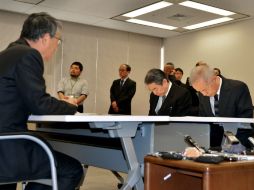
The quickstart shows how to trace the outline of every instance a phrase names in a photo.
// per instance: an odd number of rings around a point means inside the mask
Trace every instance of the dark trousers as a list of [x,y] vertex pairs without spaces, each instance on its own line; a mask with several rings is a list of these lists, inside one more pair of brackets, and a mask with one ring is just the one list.
[[217,124],[210,124],[210,148],[212,149],[219,150],[221,149],[221,145],[224,133],[224,128],[221,126]]
[[[224,133],[224,128],[221,126],[217,124],[210,124],[210,148],[212,149],[216,149],[220,150],[223,137]],[[237,138],[241,143],[244,146],[248,149],[249,148],[251,148],[251,145],[248,140],[248,137],[250,137],[254,135],[254,129],[250,129],[238,128],[236,136]]]
[[241,143],[243,145],[248,149],[252,148],[252,146],[248,140],[248,137],[253,137],[254,133],[254,129],[249,129],[239,128],[237,131],[237,132],[236,136]]
[[83,105],[78,105],[77,111],[81,113],[83,113]]
[[[76,187],[79,187],[80,182],[83,180],[83,169],[81,164],[75,159],[69,156],[59,152],[54,152],[55,160],[56,158],[57,168],[58,188],[60,190],[75,190]],[[36,183],[30,183],[26,186],[25,190],[52,190],[51,186],[44,185]],[[50,178],[51,174],[50,169],[46,169],[45,165],[38,165],[38,177],[41,178]],[[0,186],[0,190],[16,190],[16,184],[11,184],[13,185],[8,185]],[[35,178],[36,178],[37,174],[30,174]]]

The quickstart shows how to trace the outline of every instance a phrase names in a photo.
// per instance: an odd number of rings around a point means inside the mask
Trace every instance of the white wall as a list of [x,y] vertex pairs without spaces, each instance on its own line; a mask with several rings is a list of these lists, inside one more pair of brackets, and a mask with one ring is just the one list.
[[217,67],[221,69],[223,77],[241,80],[247,83],[252,95],[253,101],[254,99],[254,59],[254,19],[248,19],[250,20],[241,21],[226,25],[184,34],[177,37],[169,38],[164,40],[165,52],[165,62],[169,61],[173,61],[176,67],[180,67],[185,71],[183,81],[184,83],[191,70],[197,61],[202,60],[206,61],[211,67]]
[[[89,83],[90,94],[85,102],[85,112],[95,112],[99,114],[106,114],[110,105],[109,90],[113,80],[119,78],[118,73],[118,69],[120,64],[126,63],[131,65],[132,69],[130,77],[137,82],[137,90],[132,102],[132,113],[136,115],[147,115],[149,107],[149,93],[143,82],[146,73],[149,69],[160,66],[160,49],[162,45],[162,39],[154,37],[119,31],[79,24],[67,22],[63,22],[63,43],[58,49],[56,54],[50,62],[45,63],[45,69],[44,76],[46,80],[47,87],[47,91],[55,96],[58,82],[62,76],[68,75],[69,67],[73,61],[79,61],[83,63],[84,69],[82,75]],[[16,40],[19,36],[24,19],[28,16],[9,12],[0,11],[0,34],[2,37],[0,41],[0,51],[4,49],[12,41]]]
[[[106,114],[109,106],[109,89],[114,79],[118,78],[118,68],[120,64],[127,63],[131,65],[133,70],[129,76],[137,82],[137,91],[132,103],[133,107],[133,114],[147,114],[149,105],[149,93],[143,82],[145,74],[150,68],[159,67],[160,63],[160,51],[162,39],[154,37],[90,26],[67,22],[63,22],[63,31],[64,43],[58,50],[52,61],[45,64],[45,75],[47,86],[47,91],[56,96],[56,86],[61,77],[67,75],[69,66],[72,61],[80,61],[84,63],[85,69],[81,77],[85,77],[88,81],[90,89],[90,94],[85,104],[87,112],[96,112],[100,114]],[[213,67],[218,67],[221,69],[223,76],[244,81],[248,84],[253,98],[254,94],[253,66],[254,60],[254,18],[249,20],[241,21],[226,25],[184,34],[164,40],[165,54],[165,62],[170,61],[174,62],[177,67],[181,67],[185,72],[183,81],[184,83],[191,69],[198,60],[204,60]],[[12,41],[16,40],[19,36],[22,24],[27,15],[0,11],[0,33],[1,37],[0,44],[0,50],[3,50]]]

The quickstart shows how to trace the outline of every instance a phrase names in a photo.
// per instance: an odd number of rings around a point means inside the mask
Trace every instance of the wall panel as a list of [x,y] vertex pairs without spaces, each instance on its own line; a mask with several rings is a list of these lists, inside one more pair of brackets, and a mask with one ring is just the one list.
[[174,62],[176,67],[181,67],[185,73],[182,81],[185,82],[185,81],[191,70],[197,61],[202,60],[206,61],[211,67],[217,67],[221,69],[222,75],[228,78],[237,79],[246,82],[251,92],[253,101],[254,99],[254,83],[253,72],[254,68],[253,64],[254,60],[254,40],[253,36],[254,32],[254,19],[250,19],[241,21],[221,26],[189,33],[172,38],[165,39],[164,43],[165,49],[165,61],[170,61]]
[[[132,69],[130,77],[137,82],[137,91],[132,104],[132,110],[133,114],[142,115],[147,115],[149,106],[149,93],[143,82],[146,73],[149,69],[160,66],[160,50],[162,43],[162,38],[152,37],[131,33],[103,28],[67,22],[63,22],[63,43],[59,47],[56,53],[51,61],[45,63],[45,69],[44,76],[46,80],[47,91],[56,97],[57,85],[60,79],[68,75],[70,64],[74,61],[79,61],[83,63],[84,69],[82,75],[89,83],[90,94],[85,102],[85,111],[91,113],[106,114],[110,105],[109,90],[113,80],[118,78],[118,69],[120,64],[126,63],[131,65]],[[0,45],[0,50],[2,50],[12,41],[16,40],[19,36],[22,24],[27,15],[0,11],[0,27],[6,29],[0,31],[2,37]]]

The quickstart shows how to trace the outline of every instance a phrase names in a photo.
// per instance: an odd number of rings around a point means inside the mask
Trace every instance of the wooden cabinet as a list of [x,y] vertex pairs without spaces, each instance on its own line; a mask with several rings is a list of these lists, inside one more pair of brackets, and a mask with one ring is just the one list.
[[167,160],[150,156],[145,156],[145,190],[212,190],[254,190],[254,161],[225,162],[218,164],[210,164],[200,163],[192,161],[186,160]]

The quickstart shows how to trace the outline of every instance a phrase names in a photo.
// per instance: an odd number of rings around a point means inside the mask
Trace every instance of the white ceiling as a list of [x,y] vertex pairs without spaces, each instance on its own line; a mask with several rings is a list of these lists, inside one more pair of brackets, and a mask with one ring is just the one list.
[[[35,12],[47,12],[58,19],[62,20],[91,25],[108,28],[126,31],[164,38],[179,35],[179,32],[160,29],[134,24],[112,19],[122,14],[145,6],[160,1],[158,0],[45,0],[37,5],[11,0],[0,0],[0,9],[15,12],[29,14]],[[178,6],[174,9],[163,10],[160,14],[154,14],[143,16],[163,23],[176,24],[180,26],[184,25],[191,20],[191,22],[199,20],[205,20],[206,16],[209,19],[212,15],[209,13],[206,14],[201,11],[195,11],[188,9],[184,10]],[[239,13],[249,15],[250,19],[254,14],[254,0],[194,0],[197,2],[202,3],[216,7]],[[187,18],[182,20],[176,20],[172,19],[172,16],[177,14],[183,14],[187,16]],[[179,2],[183,0],[168,0],[171,2]],[[28,0],[33,2],[39,0]]]

